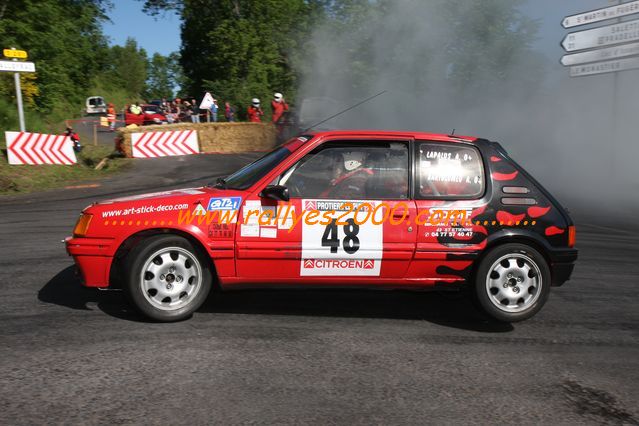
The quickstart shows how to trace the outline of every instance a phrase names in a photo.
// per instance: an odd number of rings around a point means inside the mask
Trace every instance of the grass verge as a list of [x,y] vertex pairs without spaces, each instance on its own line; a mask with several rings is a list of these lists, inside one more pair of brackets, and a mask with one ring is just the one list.
[[[0,195],[12,195],[62,187],[72,185],[78,185],[97,180],[124,169],[131,164],[131,159],[121,158],[112,155],[113,149],[107,146],[96,146],[86,145],[81,153],[77,154],[78,163],[72,166],[58,165],[9,165],[6,154],[4,150],[4,158],[0,158]],[[105,167],[100,170],[95,170],[96,165],[105,157],[111,157]]]

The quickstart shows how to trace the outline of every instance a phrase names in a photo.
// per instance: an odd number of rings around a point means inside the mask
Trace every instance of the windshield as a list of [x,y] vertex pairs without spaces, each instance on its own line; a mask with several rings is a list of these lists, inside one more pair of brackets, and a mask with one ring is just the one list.
[[284,147],[279,147],[257,160],[244,167],[226,178],[223,183],[226,188],[242,190],[247,189],[258,181],[279,164],[283,160],[291,154],[290,150]]
[[147,105],[143,106],[145,112],[148,113],[157,113],[159,110],[158,106],[154,105]]

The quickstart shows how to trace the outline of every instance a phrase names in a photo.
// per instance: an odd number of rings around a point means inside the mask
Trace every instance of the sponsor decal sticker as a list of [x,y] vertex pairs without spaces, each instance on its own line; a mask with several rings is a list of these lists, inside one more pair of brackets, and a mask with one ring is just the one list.
[[206,215],[206,211],[202,205],[200,204],[198,204],[193,213],[193,215],[198,216],[204,216]]
[[242,197],[222,197],[218,198],[210,198],[207,210],[209,211],[224,210],[238,210],[240,207],[242,201]]

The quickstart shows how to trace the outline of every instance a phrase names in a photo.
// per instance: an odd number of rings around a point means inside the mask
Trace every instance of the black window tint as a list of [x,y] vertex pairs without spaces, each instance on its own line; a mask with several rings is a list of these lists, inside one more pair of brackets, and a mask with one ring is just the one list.
[[418,144],[417,159],[418,163],[417,180],[417,194],[419,198],[475,198],[484,193],[484,175],[481,157],[477,149],[468,145],[458,144],[428,143],[423,142]]
[[315,150],[307,155],[281,176],[279,183],[288,187],[291,197],[300,198],[349,199],[408,199],[408,180],[409,159],[407,144],[402,142],[376,143],[359,142],[355,143],[343,143],[331,142]]

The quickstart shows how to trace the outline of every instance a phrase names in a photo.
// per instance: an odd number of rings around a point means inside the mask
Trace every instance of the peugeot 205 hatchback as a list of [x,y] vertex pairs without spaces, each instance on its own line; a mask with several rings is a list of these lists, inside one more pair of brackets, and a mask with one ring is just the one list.
[[214,284],[226,289],[276,286],[357,287],[393,289],[470,288],[477,305],[496,320],[512,322],[524,320],[536,314],[548,299],[550,287],[562,285],[571,275],[577,256],[574,225],[564,208],[504,151],[500,144],[476,138],[410,132],[332,131],[312,133],[293,139],[212,186],[154,193],[100,202],[85,208],[65,246],[79,268],[85,287],[122,287],[136,308],[151,319],[173,322],[190,316],[204,301]]

